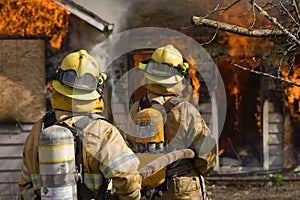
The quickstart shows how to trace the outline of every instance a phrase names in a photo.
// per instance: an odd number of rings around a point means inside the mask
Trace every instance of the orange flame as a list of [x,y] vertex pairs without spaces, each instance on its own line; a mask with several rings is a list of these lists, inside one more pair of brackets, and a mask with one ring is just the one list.
[[[298,104],[298,108],[297,112],[300,112],[300,87],[299,87],[295,85],[288,85],[285,89],[285,93],[287,97],[289,105],[290,104],[294,104],[296,100],[297,101],[299,105]],[[300,75],[300,70],[299,66],[294,66],[293,69],[293,73],[291,74],[290,75],[288,69],[287,71],[287,67],[285,68],[281,68],[281,72],[284,78],[289,80],[298,84],[300,84],[300,78],[299,73]]]
[[[220,21],[241,27],[249,29],[257,29],[263,27],[268,27],[272,24],[262,15],[258,14],[254,15],[252,11],[252,5],[245,1],[241,1],[229,9],[222,13]],[[226,36],[222,37],[224,41],[219,41],[224,45],[228,45],[229,49],[229,56],[237,56],[250,57],[258,54],[260,49],[268,49],[273,46],[273,42],[268,40],[265,38],[257,38],[242,36],[236,34],[225,32]],[[225,1],[223,7],[225,7],[233,3],[233,1]]]
[[6,0],[1,2],[1,7],[2,19],[0,22],[0,35],[5,36],[19,36],[27,38],[38,37],[45,37],[50,38],[50,45],[54,48],[59,49],[63,38],[66,34],[68,30],[68,20],[70,13],[61,7],[54,3],[49,0]]
[[[257,130],[262,130],[260,129],[262,125],[261,121],[262,117],[261,118],[262,109],[259,103],[258,105],[257,103],[256,108],[255,118],[257,122],[257,126],[260,128]],[[256,98],[257,102],[260,102],[261,100],[261,98],[259,97]]]
[[191,79],[193,90],[193,103],[194,101],[197,105],[198,103],[200,98],[199,96],[200,82],[197,76],[197,71],[195,67],[195,61],[192,57],[188,57],[189,65],[189,75]]
[[233,80],[231,83],[229,87],[230,89],[230,95],[233,95],[235,99],[235,109],[237,110],[239,109],[242,98],[241,91],[240,93],[239,86],[239,82],[237,73],[234,73]]
[[51,94],[54,90],[54,88],[51,82],[48,82],[46,86],[46,88]]
[[220,149],[218,152],[218,156],[221,156],[223,154],[225,150],[224,149]]

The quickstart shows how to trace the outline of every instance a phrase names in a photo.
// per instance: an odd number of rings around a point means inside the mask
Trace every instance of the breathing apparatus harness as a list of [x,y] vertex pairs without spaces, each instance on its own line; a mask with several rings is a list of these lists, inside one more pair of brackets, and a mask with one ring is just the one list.
[[[53,125],[58,125],[67,128],[72,132],[75,142],[74,146],[75,150],[75,162],[77,170],[77,174],[75,174],[75,178],[77,182],[77,194],[78,200],[96,199],[93,194],[92,191],[87,188],[84,182],[83,163],[82,146],[82,142],[80,138],[80,135],[86,126],[87,127],[92,121],[99,119],[108,121],[104,117],[99,114],[93,113],[72,113],[63,118],[59,120],[56,119],[54,110],[52,110],[47,112],[43,119],[42,127],[42,131],[47,128]],[[103,181],[101,186],[98,192],[97,200],[104,200],[109,198],[110,194],[107,189],[109,182],[103,175]],[[77,116],[83,116],[71,125],[73,126],[67,125],[64,121],[71,118]]]
[[[161,197],[163,195],[162,191],[168,191],[168,183],[169,179],[180,176],[190,173],[193,168],[192,160],[195,155],[194,151],[190,149],[181,149],[164,154],[153,162],[149,163],[141,169],[140,168],[140,173],[143,179],[142,184],[144,186],[141,191],[143,197],[144,195],[148,200],[153,200],[157,197]],[[184,101],[183,97],[174,96],[169,99],[162,105],[156,103],[152,104],[146,96],[142,96],[139,101],[139,110],[148,109],[157,109],[163,116],[164,122],[165,122],[167,113],[173,108],[180,103]],[[202,196],[203,200],[206,200],[206,190],[204,177],[200,174],[199,174]],[[157,153],[162,152],[161,145],[155,145],[160,148],[150,151],[154,148],[141,148],[144,150],[139,153]],[[163,148],[167,146],[167,141],[163,141]],[[157,170],[153,172],[153,169],[159,169]],[[147,142],[143,147],[147,146]],[[167,159],[169,163],[165,163]],[[161,144],[162,140],[158,142]],[[158,139],[157,135],[155,138]],[[145,142],[145,140],[141,142]],[[166,165],[166,167],[162,167]],[[149,172],[152,171],[152,173]]]
[[[164,124],[166,120],[168,112],[173,108],[180,103],[184,101],[184,98],[179,96],[173,96],[170,98],[162,105],[156,102],[151,104],[147,96],[142,96],[139,101],[138,116],[135,120],[139,126],[148,125],[157,126],[162,124],[162,130],[159,128],[154,129],[152,137],[138,138],[136,139],[137,147],[137,152],[140,153],[140,156],[149,156],[149,154],[161,154],[162,158],[163,157],[168,155],[162,153],[166,150],[168,141],[165,141]],[[142,195],[151,200],[161,196],[162,196],[162,191],[168,190],[168,180],[173,177],[179,176],[188,173],[193,168],[191,159],[181,158],[173,162],[169,165],[165,167],[158,167],[156,171],[144,178],[142,183],[144,187],[142,190]],[[162,117],[157,117],[157,113],[149,110],[156,110]],[[161,124],[153,121],[156,121],[158,119],[163,121]],[[147,135],[146,131],[152,131],[147,129],[141,132]],[[179,155],[183,152],[188,150],[185,149],[180,152]],[[189,158],[194,157],[189,154],[187,154]],[[152,122],[148,122],[151,120],[152,118]]]

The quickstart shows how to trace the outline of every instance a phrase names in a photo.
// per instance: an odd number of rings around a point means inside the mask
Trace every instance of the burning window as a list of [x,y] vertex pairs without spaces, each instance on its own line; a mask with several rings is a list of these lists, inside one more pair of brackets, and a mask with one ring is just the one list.
[[53,48],[59,49],[63,38],[66,34],[68,29],[68,21],[70,13],[51,1],[51,0],[8,0],[0,2],[1,12],[3,17],[0,23],[0,36],[8,38],[13,36],[14,38],[17,36],[24,38],[34,38],[41,37],[50,38],[50,43]]

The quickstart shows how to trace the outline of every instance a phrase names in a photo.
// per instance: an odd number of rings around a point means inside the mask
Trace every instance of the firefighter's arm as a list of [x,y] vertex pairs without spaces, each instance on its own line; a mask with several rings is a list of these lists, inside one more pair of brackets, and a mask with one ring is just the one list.
[[194,138],[192,142],[191,148],[195,151],[194,167],[203,175],[207,174],[213,170],[216,164],[216,141],[213,136],[201,115],[200,115],[198,111],[194,111],[196,112],[194,116],[190,115],[191,118],[190,123],[190,131],[191,131]]
[[200,173],[204,175],[207,174],[213,170],[216,164],[216,142],[214,138],[212,136],[205,124],[203,124],[204,128],[201,129],[194,139],[192,146],[196,154],[194,161],[194,166]]
[[21,172],[21,177],[19,183],[19,188],[20,196],[22,196],[25,190],[30,189],[28,188],[33,188],[31,179],[29,174],[28,169],[25,165],[23,161]]
[[213,147],[212,151],[205,155],[201,157],[202,158],[196,157],[193,164],[194,166],[197,170],[199,172],[203,175],[205,175],[212,171],[214,168],[216,164],[216,147]]
[[132,151],[126,144],[122,136],[118,130],[114,127],[108,125],[103,131],[105,134],[105,138],[100,142],[103,142],[99,150],[101,161],[100,159],[101,164],[100,169],[104,176],[108,179],[112,179],[112,185],[113,189],[118,196],[120,200],[136,200],[140,199],[141,177],[137,171],[139,164],[139,160]]

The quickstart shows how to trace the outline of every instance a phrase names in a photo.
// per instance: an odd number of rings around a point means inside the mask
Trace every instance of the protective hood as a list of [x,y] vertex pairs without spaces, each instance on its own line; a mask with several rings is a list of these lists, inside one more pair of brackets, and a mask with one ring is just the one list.
[[52,108],[57,109],[73,112],[87,112],[91,113],[98,112],[102,112],[104,109],[104,104],[103,99],[89,100],[83,100],[73,99],[68,97],[61,94],[55,90],[54,90],[51,96],[51,102]]

